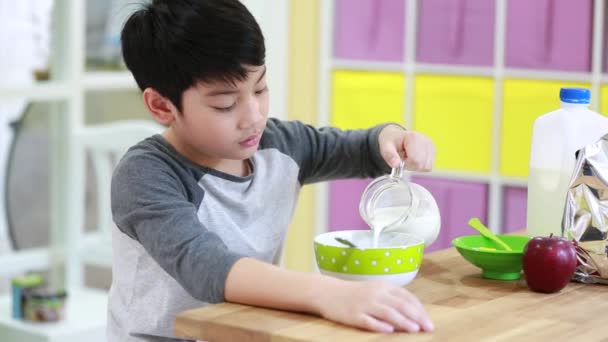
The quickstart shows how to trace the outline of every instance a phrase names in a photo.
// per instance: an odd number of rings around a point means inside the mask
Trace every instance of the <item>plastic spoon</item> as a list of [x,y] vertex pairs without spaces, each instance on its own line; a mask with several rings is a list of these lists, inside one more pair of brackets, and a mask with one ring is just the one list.
[[499,238],[484,225],[482,223],[478,218],[473,218],[468,221],[469,226],[478,231],[482,235],[488,238],[493,241],[499,246],[503,249],[508,251],[512,251],[512,248]]
[[346,239],[338,237],[335,237],[335,240],[349,247],[354,248],[358,248],[355,244]]

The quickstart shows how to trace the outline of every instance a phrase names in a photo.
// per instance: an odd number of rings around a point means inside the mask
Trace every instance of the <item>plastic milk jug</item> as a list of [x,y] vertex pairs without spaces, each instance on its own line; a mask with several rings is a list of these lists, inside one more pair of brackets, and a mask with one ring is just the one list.
[[590,97],[589,89],[571,88],[562,88],[560,92],[561,108],[538,117],[534,122],[531,148],[528,183],[527,222],[527,231],[529,236],[548,236],[552,233],[557,236],[562,236],[562,219],[566,196],[574,168],[576,151],[589,144],[595,142],[608,132],[608,118],[588,109]]

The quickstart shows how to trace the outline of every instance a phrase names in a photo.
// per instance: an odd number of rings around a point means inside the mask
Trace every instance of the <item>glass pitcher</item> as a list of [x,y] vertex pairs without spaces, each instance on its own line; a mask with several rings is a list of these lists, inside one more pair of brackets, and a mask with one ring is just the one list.
[[378,229],[385,231],[396,231],[408,233],[422,237],[425,241],[425,247],[430,246],[437,238],[440,228],[440,214],[436,201],[429,191],[418,184],[404,180],[405,163],[401,160],[399,168],[393,168],[390,175],[382,176],[373,180],[365,189],[362,194],[359,205],[359,211],[362,218],[373,230]]

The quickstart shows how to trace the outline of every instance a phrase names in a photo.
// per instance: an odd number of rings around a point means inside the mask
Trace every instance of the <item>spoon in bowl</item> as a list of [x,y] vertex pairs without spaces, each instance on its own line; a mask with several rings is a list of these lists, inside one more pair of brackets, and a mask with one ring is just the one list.
[[508,251],[512,251],[512,248],[499,238],[484,225],[477,217],[470,219],[468,223],[470,227],[478,231],[480,234],[496,243],[500,248]]
[[348,240],[343,238],[338,237],[334,237],[336,238],[334,239],[342,244],[352,248],[357,248],[357,246],[355,244]]

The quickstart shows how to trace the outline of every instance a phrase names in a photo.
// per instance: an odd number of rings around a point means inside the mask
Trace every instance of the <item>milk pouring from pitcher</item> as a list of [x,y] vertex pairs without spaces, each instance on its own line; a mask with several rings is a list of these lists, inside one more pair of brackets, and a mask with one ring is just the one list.
[[415,235],[424,239],[426,247],[430,246],[437,238],[440,228],[440,213],[434,198],[425,188],[415,183],[405,181],[404,177],[405,165],[401,160],[400,167],[392,169],[391,174],[377,178],[366,187],[362,195],[359,206],[360,215],[373,231],[374,237],[374,247],[377,247],[378,238],[383,231],[397,231]]

